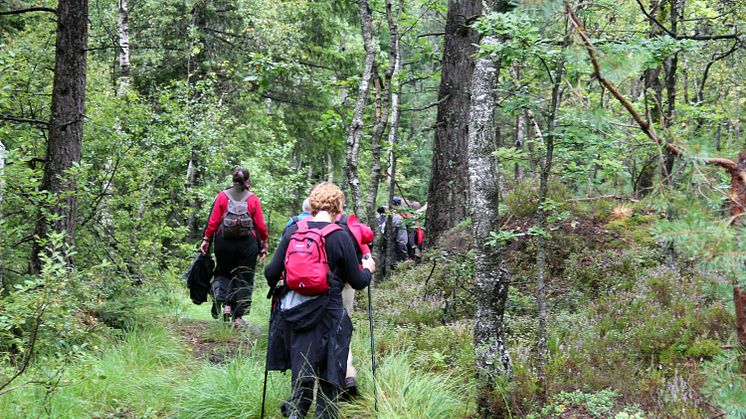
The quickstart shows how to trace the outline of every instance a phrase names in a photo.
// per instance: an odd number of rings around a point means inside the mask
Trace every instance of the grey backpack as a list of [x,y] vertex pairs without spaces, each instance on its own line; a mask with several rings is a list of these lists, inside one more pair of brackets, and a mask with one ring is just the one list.
[[224,238],[237,238],[246,237],[251,234],[254,228],[253,218],[248,209],[248,199],[254,193],[249,193],[248,197],[244,200],[240,201],[235,200],[226,192],[228,200],[227,211],[223,218],[220,226],[220,230]]

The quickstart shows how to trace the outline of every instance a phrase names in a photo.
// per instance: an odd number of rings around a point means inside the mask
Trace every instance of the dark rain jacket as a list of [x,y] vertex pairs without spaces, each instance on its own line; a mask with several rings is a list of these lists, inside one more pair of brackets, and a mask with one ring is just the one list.
[[199,251],[185,276],[190,293],[190,297],[193,303],[198,305],[207,301],[207,296],[210,289],[210,284],[213,274],[215,266],[215,262],[210,255],[204,255]]

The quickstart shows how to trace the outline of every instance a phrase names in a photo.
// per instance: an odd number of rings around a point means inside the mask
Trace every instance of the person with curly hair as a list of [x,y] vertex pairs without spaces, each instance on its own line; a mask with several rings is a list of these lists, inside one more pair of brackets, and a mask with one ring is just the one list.
[[[282,414],[287,417],[305,417],[312,403],[314,385],[318,380],[319,388],[316,398],[316,418],[338,418],[337,399],[345,381],[349,348],[352,332],[352,323],[342,301],[342,290],[346,283],[359,290],[368,286],[375,271],[375,263],[372,258],[363,260],[361,269],[352,238],[340,228],[330,232],[324,240],[330,274],[326,277],[330,288],[320,295],[303,295],[280,283],[285,271],[286,253],[293,234],[298,228],[298,224],[292,224],[281,241],[272,261],[265,268],[265,276],[270,287],[274,288],[279,303],[272,315],[268,348],[267,369],[282,371],[290,369],[292,373],[292,396],[282,406]],[[336,185],[324,182],[314,186],[309,196],[312,218],[308,218],[300,223],[307,224],[309,229],[321,230],[333,223],[342,212],[345,199],[343,193]]]

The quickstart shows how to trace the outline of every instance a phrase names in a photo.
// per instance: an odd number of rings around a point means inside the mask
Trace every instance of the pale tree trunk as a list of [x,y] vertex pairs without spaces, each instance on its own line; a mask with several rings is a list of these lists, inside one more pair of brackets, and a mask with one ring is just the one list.
[[326,156],[327,164],[327,182],[332,183],[334,182],[334,166],[332,154],[328,151]]
[[[192,97],[187,106],[190,119],[195,119],[197,111],[191,107],[192,102],[196,104],[200,101],[197,89],[197,83],[205,77],[205,67],[203,63],[205,59],[205,37],[203,30],[207,25],[206,9],[208,2],[204,0],[197,0],[193,4],[189,26],[190,33],[195,32],[197,37],[190,40],[187,64],[187,83],[192,89],[191,93]],[[187,223],[190,238],[195,239],[201,237],[203,230],[203,221],[199,219],[199,215],[202,203],[195,189],[200,185],[204,152],[201,144],[195,144],[191,148],[186,170],[185,190],[186,204],[188,208]],[[201,48],[197,54],[191,53],[198,44]],[[194,138],[199,138],[195,135],[190,135]]]
[[119,51],[118,56],[119,72],[118,76],[119,84],[119,91],[120,95],[124,93],[130,84],[130,57],[129,34],[129,26],[128,22],[129,16],[128,0],[118,0],[119,10],[119,21],[118,25],[119,41]]
[[[514,146],[517,151],[524,151],[527,134],[527,127],[526,112],[524,111],[515,116],[515,127]],[[514,180],[519,181],[523,175],[523,171],[521,166],[519,163],[515,163],[514,168]],[[519,83],[522,79],[522,69],[520,64],[515,66],[513,71],[516,83]]]
[[[39,273],[41,269],[41,253],[48,245],[47,241],[51,231],[65,234],[65,243],[69,246],[73,246],[75,242],[77,204],[75,179],[64,173],[81,159],[86,78],[86,57],[88,26],[88,0],[62,0],[58,2],[54,76],[52,96],[52,108],[46,154],[46,162],[41,189],[57,197],[56,203],[49,211],[59,218],[51,222],[42,215],[39,219],[36,230],[38,238],[32,251],[31,268],[32,273]],[[60,249],[66,255],[67,249]]]
[[398,49],[399,37],[397,20],[393,18],[392,6],[391,1],[386,1],[387,20],[390,34],[390,43],[389,64],[384,75],[383,81],[376,73],[374,81],[376,88],[376,121],[371,132],[372,154],[371,181],[366,202],[366,222],[370,225],[376,224],[376,201],[381,175],[381,141],[389,119],[391,100],[392,79],[396,70],[398,55]]
[[[392,47],[396,53],[394,69],[391,83],[390,116],[390,127],[388,137],[388,148],[389,146],[388,159],[389,165],[387,174],[388,178],[388,202],[391,203],[395,194],[396,184],[396,167],[397,159],[396,150],[398,142],[398,129],[400,113],[400,101],[401,85],[398,79],[402,69],[401,58],[401,51],[398,35],[392,43]],[[396,238],[394,234],[393,217],[393,207],[389,205],[390,213],[386,225],[386,236],[387,240],[386,259],[387,265],[385,274],[388,278],[392,273],[390,267],[395,259],[396,245]],[[391,6],[390,0],[387,0],[387,17],[390,27],[394,28],[394,33],[398,34]],[[401,13],[401,2],[399,11]]]
[[381,175],[381,140],[388,118],[388,112],[384,107],[384,101],[388,101],[381,78],[376,74],[374,77],[374,85],[376,90],[375,109],[375,113],[376,121],[371,133],[371,159],[370,182],[365,205],[365,216],[362,221],[369,225],[375,225],[376,201]]
[[359,6],[361,26],[366,55],[363,72],[359,87],[352,121],[350,125],[346,143],[346,160],[344,169],[345,179],[345,187],[349,188],[352,211],[356,214],[360,214],[359,204],[361,200],[360,181],[358,175],[358,162],[360,145],[364,123],[363,116],[368,97],[368,91],[376,51],[372,39],[372,29],[370,8],[367,0],[358,0]]
[[[505,406],[500,407],[493,392],[496,379],[501,376],[512,377],[511,361],[505,343],[503,316],[508,293],[509,273],[504,269],[500,248],[489,244],[492,232],[498,232],[500,227],[498,218],[499,172],[493,153],[495,149],[494,126],[494,116],[496,104],[494,88],[497,82],[499,67],[497,56],[479,58],[476,63],[471,85],[471,103],[469,121],[468,150],[469,200],[475,251],[475,317],[474,340],[477,386],[477,409],[480,417],[506,417]],[[488,35],[481,40],[480,45],[496,45],[501,41]],[[503,0],[495,10],[505,11],[509,8],[507,0]]]
[[440,236],[466,217],[468,197],[467,148],[469,108],[470,104],[469,94],[474,64],[475,45],[479,40],[479,34],[470,27],[471,22],[482,14],[482,0],[450,0],[446,19],[444,47],[433,148],[432,169],[428,192],[428,209],[426,215],[426,243],[428,247],[435,245]]

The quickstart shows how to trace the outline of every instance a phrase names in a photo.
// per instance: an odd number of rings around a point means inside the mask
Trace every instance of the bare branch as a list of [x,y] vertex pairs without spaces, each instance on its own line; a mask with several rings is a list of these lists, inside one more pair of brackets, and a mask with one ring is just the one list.
[[18,123],[27,123],[39,125],[47,126],[50,124],[46,121],[32,119],[16,117],[10,115],[0,114],[0,120]]
[[0,11],[0,16],[10,15],[14,15],[32,12],[49,12],[54,14],[58,13],[56,9],[47,7],[31,7],[29,8],[18,9],[7,11]]
[[646,10],[640,0],[636,0],[636,1],[644,15],[657,26],[665,32],[671,37],[678,40],[686,39],[691,40],[698,40],[703,41],[712,40],[735,39],[739,39],[741,35],[737,33],[720,35],[678,35],[667,28]]

